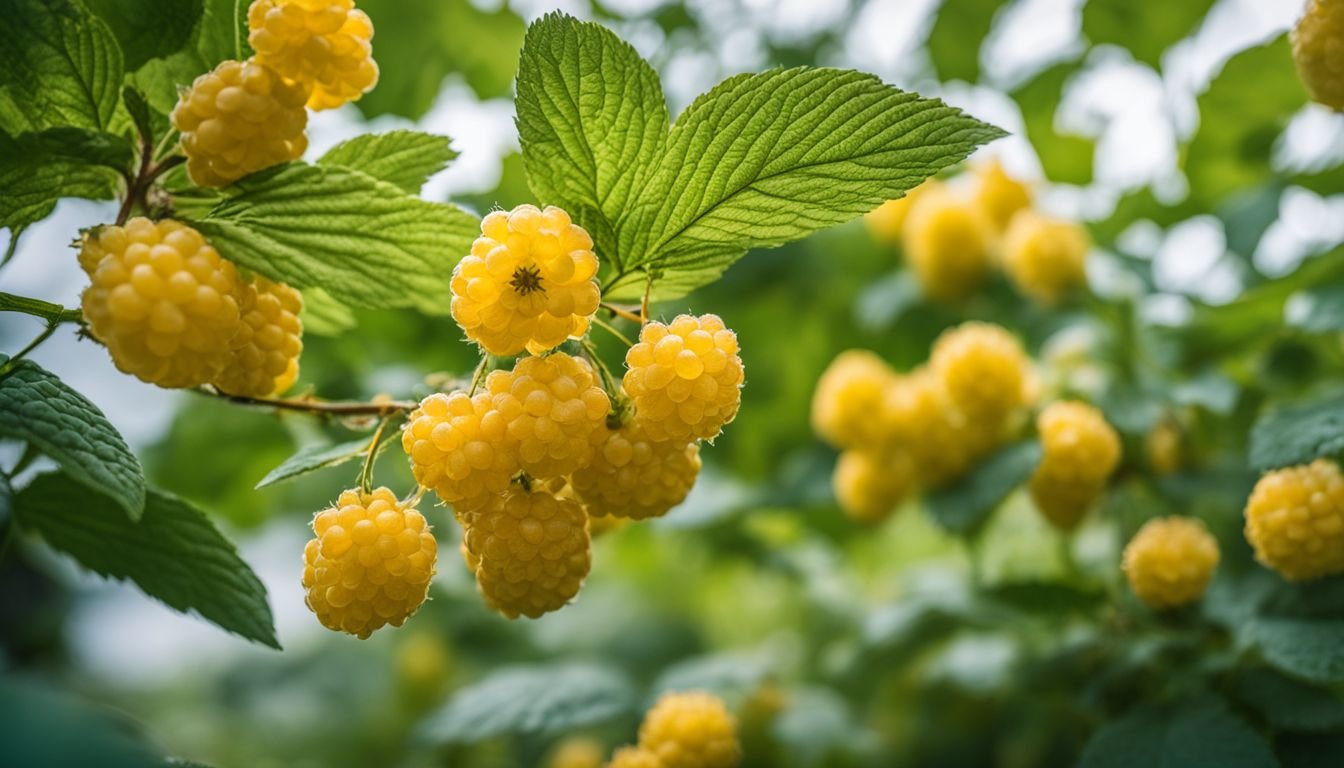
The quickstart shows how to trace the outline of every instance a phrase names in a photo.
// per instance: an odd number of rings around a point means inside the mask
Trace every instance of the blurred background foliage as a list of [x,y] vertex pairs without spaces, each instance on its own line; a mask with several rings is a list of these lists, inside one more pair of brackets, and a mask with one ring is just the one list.
[[[1344,374],[1344,117],[1307,103],[1284,34],[1303,4],[1226,0],[828,0],[614,0],[563,3],[564,10],[611,24],[662,71],[674,110],[731,72],[807,64],[854,66],[958,105],[1017,134],[991,148],[1016,175],[1037,180],[1041,207],[1086,222],[1095,237],[1090,297],[1047,311],[998,281],[957,307],[923,302],[896,254],[856,222],[770,252],[753,252],[716,283],[657,312],[716,311],[740,336],[748,380],[738,420],[710,449],[693,497],[663,520],[606,534],[595,543],[595,570],[576,604],[536,622],[509,622],[485,610],[457,556],[450,514],[431,509],[444,548],[430,603],[405,627],[362,641],[322,631],[300,603],[298,559],[309,518],[354,479],[349,465],[255,491],[251,487],[299,446],[354,439],[346,425],[244,411],[200,398],[175,399],[172,422],[142,442],[151,480],[212,510],[237,536],[270,590],[285,652],[257,650],[84,578],[39,546],[22,546],[0,562],[0,644],[14,677],[79,692],[96,706],[51,702],[85,724],[92,755],[133,754],[137,729],[167,753],[217,766],[539,766],[564,738],[594,737],[605,750],[629,741],[651,696],[666,688],[707,687],[725,696],[740,716],[749,766],[970,766],[1129,765],[1162,759],[1129,748],[1161,736],[1181,765],[1259,765],[1271,742],[1283,766],[1344,765],[1344,636],[1344,581],[1331,581],[1310,592],[1285,586],[1254,564],[1240,533],[1243,502],[1257,475],[1246,461],[1248,431],[1266,404],[1330,393]],[[1016,330],[1065,390],[1094,398],[1125,438],[1125,464],[1102,512],[1071,541],[1063,541],[1017,493],[971,538],[946,534],[914,503],[877,528],[856,527],[836,510],[829,484],[835,457],[808,429],[808,405],[818,375],[841,349],[870,348],[902,371],[922,361],[938,332],[965,319],[988,319]],[[353,131],[409,122],[463,137],[465,173],[434,189],[480,211],[531,201],[513,136],[471,137],[503,131],[525,23],[554,4],[442,0],[359,0],[377,26],[378,89],[313,128],[315,147]],[[355,329],[306,338],[302,384],[328,398],[414,395],[428,376],[469,374],[475,355],[450,320],[402,312],[355,312]],[[1173,512],[1201,515],[1219,536],[1225,559],[1203,607],[1157,620],[1129,597],[1117,567],[1120,545],[1146,518]],[[1158,477],[1146,465],[1144,437],[1164,419],[1180,427],[1183,469]],[[55,720],[8,688],[0,699],[0,728],[40,730]],[[385,453],[378,481],[405,489],[411,482],[398,450]],[[1284,633],[1284,622],[1321,618],[1318,634]],[[1279,623],[1248,621],[1254,606],[1273,606]]]

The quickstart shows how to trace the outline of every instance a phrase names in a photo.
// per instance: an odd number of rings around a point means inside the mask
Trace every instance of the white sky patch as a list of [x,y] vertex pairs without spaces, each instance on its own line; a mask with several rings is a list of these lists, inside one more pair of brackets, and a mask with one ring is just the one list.
[[1324,198],[1309,190],[1298,188],[1288,188],[1280,201],[1280,218],[1267,229],[1252,259],[1257,269],[1270,276],[1287,274],[1297,268],[1306,257],[1328,250],[1344,242],[1344,194]]

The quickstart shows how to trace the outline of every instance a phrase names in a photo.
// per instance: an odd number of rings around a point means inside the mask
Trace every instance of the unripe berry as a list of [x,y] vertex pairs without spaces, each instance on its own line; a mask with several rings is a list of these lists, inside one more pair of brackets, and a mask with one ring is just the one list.
[[914,465],[919,486],[934,488],[943,486],[965,473],[975,461],[988,453],[1000,441],[1002,426],[998,424],[980,424],[972,422],[952,401],[939,378],[927,369],[920,369],[901,379],[889,390],[887,402],[882,415],[890,432],[892,443],[908,452]]
[[119,370],[163,387],[194,387],[208,382],[224,368],[230,357],[230,343],[240,328],[239,302],[244,286],[233,264],[219,256],[197,231],[171,219],[156,223],[137,216],[122,226],[104,226],[84,235],[79,261],[92,280],[82,296],[82,308],[92,335],[106,346]]
[[990,224],[977,206],[946,192],[921,197],[912,207],[904,227],[903,240],[906,257],[926,296],[943,301],[955,301],[967,298],[978,289],[987,277],[990,265],[989,252]]
[[1060,401],[1050,405],[1038,415],[1037,426],[1044,455],[1030,482],[1031,493],[1037,507],[1052,524],[1063,530],[1071,530],[1076,527],[1082,516],[1104,490],[1107,480],[1119,462],[1121,451],[1120,438],[1096,408],[1080,402]]
[[1303,16],[1291,33],[1293,57],[1300,77],[1313,100],[1339,111],[1344,111],[1344,4],[1336,0],[1311,0]]
[[814,432],[831,444],[843,448],[876,446],[884,440],[885,426],[875,415],[880,413],[888,390],[896,381],[896,374],[880,357],[866,350],[846,350],[836,357],[821,375],[813,395],[811,407],[811,422]]
[[744,372],[736,336],[716,314],[697,316],[679,315],[669,324],[649,321],[641,330],[639,341],[627,351],[623,387],[635,405],[635,420],[652,440],[689,441],[696,438],[712,439],[736,416],[740,403]]
[[370,18],[362,11],[355,9],[353,0],[254,0],[248,11],[249,42],[256,51],[255,61],[271,68],[288,80],[300,83],[311,91],[306,105],[315,110],[330,109],[355,100],[373,88],[378,79],[378,67],[372,56],[371,42],[373,27]]
[[873,237],[881,242],[895,244],[900,242],[904,225],[910,210],[918,198],[941,187],[941,183],[934,179],[930,179],[908,191],[903,197],[887,201],[866,215],[864,221]]
[[584,335],[599,304],[599,289],[595,280],[597,261],[590,236],[561,209],[549,206],[543,211],[531,205],[521,205],[509,212],[493,211],[482,219],[481,236],[474,241],[471,252],[456,265],[451,282],[451,314],[471,339],[493,355],[516,355],[525,349],[536,355],[560,345],[568,338]]
[[975,322],[969,322],[944,332],[933,346],[929,366],[940,379],[952,402],[972,420],[984,424],[1000,422],[1027,403],[1030,378],[1030,362],[1016,337],[997,325]]
[[851,519],[861,523],[876,523],[886,519],[913,489],[915,468],[909,454],[903,450],[872,452],[860,450],[847,450],[840,454],[833,476],[833,489],[840,507]]
[[562,607],[577,594],[590,568],[590,538],[587,514],[576,500],[558,497],[547,491],[531,491],[513,487],[491,499],[469,517],[464,534],[463,553],[468,565],[475,573],[479,589],[490,607],[510,618],[522,615],[534,618]]
[[1199,519],[1173,516],[1148,520],[1124,548],[1122,567],[1131,588],[1138,597],[1154,609],[1174,608],[1198,600],[1206,590],[1220,557],[1218,543]]
[[604,750],[600,742],[590,737],[569,737],[560,742],[550,754],[545,764],[547,768],[602,768]]
[[612,759],[606,768],[663,768],[663,765],[657,756],[652,752],[639,747],[627,746],[619,749],[614,753]]
[[416,509],[403,506],[388,488],[381,487],[368,494],[356,489],[344,491],[335,506],[318,513],[311,524],[316,537],[305,546],[303,581],[307,604],[324,626],[365,638],[384,625],[400,626],[424,603],[437,559],[437,544],[423,516]]
[[224,61],[212,71],[199,76],[188,90],[183,91],[172,113],[172,125],[181,132],[181,145],[187,157],[187,171],[193,181],[201,186],[222,187],[250,174],[300,157],[307,148],[305,103],[308,93],[301,85],[288,83],[271,69],[255,62]]
[[503,492],[521,467],[514,442],[508,439],[509,420],[495,407],[493,394],[480,390],[473,397],[459,391],[449,394],[437,393],[426,397],[409,417],[402,434],[402,446],[410,461],[413,475],[420,485],[433,489],[445,503],[455,504],[460,518],[463,512],[482,503],[486,496]]
[[639,732],[639,747],[656,755],[662,768],[733,768],[740,763],[742,755],[737,733],[736,721],[719,698],[703,691],[665,693],[646,714]]
[[256,397],[265,397],[286,391],[297,380],[299,356],[302,350],[302,324],[298,316],[302,306],[302,294],[289,286],[257,277],[243,290],[240,329],[230,344],[232,353],[228,364],[213,382],[218,389],[229,394]]
[[1317,459],[1309,464],[1276,470],[1265,475],[1258,481],[1247,503],[1245,533],[1260,562],[1290,581],[1306,581],[1344,572],[1344,476],[1335,462],[1325,459]]
[[640,520],[663,515],[685,499],[695,481],[701,466],[698,443],[693,442],[653,441],[638,424],[632,422],[613,430],[607,430],[588,465],[573,471],[570,484],[592,516],[607,516]]
[[483,388],[491,398],[492,408],[507,423],[505,441],[517,455],[519,467],[533,477],[545,479],[567,475],[586,465],[592,457],[594,443],[600,438],[610,406],[610,401],[591,366],[586,360],[563,353],[555,353],[542,357],[529,357],[519,360],[512,371],[497,370],[488,374]]
[[1000,161],[996,159],[985,164],[977,170],[974,199],[996,232],[1003,232],[1016,213],[1031,206],[1032,199],[1031,189],[1025,184],[1007,174]]
[[1086,282],[1085,261],[1092,243],[1084,227],[1075,223],[1048,218],[1033,211],[1023,211],[1014,217],[1005,235],[1001,248],[1004,268],[1009,278],[1020,292],[1046,305],[1056,304],[1070,292]]

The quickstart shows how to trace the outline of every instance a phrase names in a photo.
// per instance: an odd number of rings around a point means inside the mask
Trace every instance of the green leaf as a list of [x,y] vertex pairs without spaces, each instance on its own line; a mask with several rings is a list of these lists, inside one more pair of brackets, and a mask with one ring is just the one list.
[[746,652],[725,652],[681,661],[663,670],[650,689],[655,694],[670,691],[703,690],[711,692],[722,697],[737,694],[750,694],[770,674],[772,662],[768,654],[758,651]]
[[164,759],[151,748],[141,726],[119,711],[87,702],[80,698],[23,680],[19,675],[8,675],[0,683],[0,721],[6,725],[0,732],[0,752],[7,766],[50,766],[54,767],[95,766],[102,768],[162,768]]
[[0,130],[11,134],[65,125],[102,131],[109,127],[119,102],[123,65],[121,50],[109,27],[75,0],[7,0],[0,12],[6,21],[0,29]]
[[1263,471],[1308,463],[1317,458],[1338,456],[1344,452],[1344,395],[1333,394],[1326,397],[1276,409],[1264,414],[1253,426],[1250,437],[1249,460],[1253,468]]
[[1088,0],[1083,9],[1082,21],[1084,34],[1093,45],[1112,44],[1127,48],[1137,60],[1160,70],[1161,54],[1179,40],[1196,32],[1215,0],[1187,0],[1171,3],[1147,3],[1128,0]]
[[264,586],[228,541],[199,509],[176,497],[155,489],[149,489],[143,517],[137,523],[126,518],[108,499],[70,482],[65,474],[48,474],[40,476],[18,494],[16,505],[21,526],[39,533],[52,547],[71,555],[85,567],[106,577],[131,580],[147,594],[182,612],[193,611],[225,630],[279,649]]
[[960,80],[975,83],[980,77],[979,56],[983,42],[990,31],[993,19],[1001,7],[1007,4],[1007,0],[944,0],[939,9],[928,39],[928,50],[941,81]]
[[1121,719],[1102,726],[1086,745],[1079,763],[1081,768],[1276,768],[1278,764],[1267,742],[1220,699],[1203,698],[1167,707],[1142,707]]
[[1314,682],[1329,683],[1344,682],[1344,619],[1317,620],[1283,617],[1256,617],[1245,629],[1246,636],[1260,651],[1267,663],[1279,670],[1293,676]]
[[1303,731],[1321,731],[1344,727],[1344,700],[1331,691],[1299,682],[1269,669],[1249,669],[1236,672],[1230,683],[1232,691],[1236,698],[1257,711],[1271,726],[1288,730]]
[[855,722],[849,705],[844,698],[831,689],[819,686],[810,686],[789,691],[787,708],[771,723],[771,733],[790,756],[789,764],[807,768],[823,768],[827,766],[852,764],[850,760],[836,759],[838,755],[850,753],[868,736]]
[[127,140],[107,133],[72,127],[61,127],[20,134],[14,138],[0,132],[0,186],[5,192],[0,198],[0,227],[22,227],[46,218],[61,198],[74,197],[93,199],[108,199],[115,196],[121,178],[117,170],[130,165],[133,150]]
[[149,103],[155,110],[164,115],[170,113],[178,98],[178,88],[190,85],[194,78],[227,59],[244,60],[253,53],[247,41],[248,30],[246,21],[247,11],[251,3],[247,0],[204,0],[201,13],[185,47],[169,56],[150,60],[132,74],[133,83],[144,92]]
[[[366,438],[362,438],[333,445],[316,445],[303,448],[268,473],[254,488],[258,489],[314,471],[343,464],[366,455],[370,440]],[[380,450],[390,443],[384,441],[380,446]]]
[[98,408],[55,376],[28,360],[20,360],[6,377],[0,379],[0,435],[26,441],[57,463],[70,479],[105,496],[115,503],[123,517],[139,519],[145,506],[145,483],[140,464],[120,435]]
[[587,663],[566,663],[553,665],[509,667],[495,672],[476,684],[459,690],[441,709],[428,716],[419,729],[421,738],[436,744],[471,743],[506,734],[548,734],[564,732],[607,721],[635,711],[636,697],[632,685],[622,673],[610,667]]
[[237,192],[214,207],[205,217],[190,221],[226,259],[300,289],[320,287],[340,302],[363,307],[416,307],[429,314],[447,314],[451,269],[467,253],[480,228],[476,218],[456,206],[426,202],[386,182],[347,168],[295,163],[243,179],[232,188]]
[[203,0],[82,0],[86,5],[107,24],[120,45],[127,70],[135,70],[151,59],[165,57],[178,51],[188,45],[193,30],[202,14]]
[[427,179],[445,168],[459,154],[450,147],[451,140],[447,137],[407,130],[398,130],[380,134],[364,134],[333,147],[316,162],[320,165],[344,166],[395,185],[410,194],[418,194]]
[[357,326],[357,321],[349,306],[334,299],[326,292],[317,288],[309,288],[303,292],[303,305],[300,316],[305,333],[329,336],[335,336]]
[[947,531],[957,534],[967,534],[979,527],[1012,491],[1027,481],[1041,460],[1042,450],[1038,441],[1029,440],[1003,448],[954,485],[926,494],[924,502],[933,519]]
[[1095,145],[1093,140],[1082,136],[1061,133],[1056,126],[1056,116],[1066,83],[1078,70],[1078,61],[1072,61],[1053,65],[1011,93],[1023,114],[1026,136],[1039,157],[1046,176],[1056,182],[1084,185],[1092,181]]
[[517,123],[529,186],[538,200],[562,207],[592,235],[600,259],[609,260],[618,272],[623,266],[616,233],[663,148],[670,120],[657,73],[626,43],[600,24],[577,22],[561,13],[551,13],[529,27],[518,72]]

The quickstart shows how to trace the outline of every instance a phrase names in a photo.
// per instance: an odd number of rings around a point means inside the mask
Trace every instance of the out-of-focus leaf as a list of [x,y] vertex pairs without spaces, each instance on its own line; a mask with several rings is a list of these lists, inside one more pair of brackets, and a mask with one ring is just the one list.
[[944,0],[939,8],[927,42],[929,52],[941,81],[960,80],[973,83],[979,79],[980,67],[979,57],[983,41],[990,31],[992,22],[999,9],[1007,4],[1007,0]]
[[1264,233],[1272,223],[1278,219],[1284,184],[1280,181],[1274,180],[1243,192],[1232,194],[1217,211],[1217,215],[1223,226],[1229,251],[1246,258],[1253,255]]
[[[331,445],[310,446],[300,450],[269,472],[254,488],[258,489],[314,471],[343,464],[366,455],[370,440],[362,438],[357,440]],[[386,442],[380,443],[380,450],[390,443]]]
[[1173,403],[1184,406],[1196,406],[1204,408],[1215,414],[1226,416],[1235,408],[1240,392],[1240,387],[1235,380],[1215,371],[1207,371],[1172,387],[1171,398]]
[[46,218],[61,198],[110,199],[114,196],[121,180],[117,170],[129,166],[132,150],[126,140],[108,133],[73,127],[58,127],[12,137],[0,131],[0,186],[5,192],[0,198],[0,227],[22,227]]
[[1039,157],[1046,176],[1053,181],[1074,184],[1087,184],[1092,180],[1095,149],[1093,140],[1082,136],[1060,133],[1056,126],[1056,115],[1067,81],[1078,69],[1078,62],[1072,61],[1053,65],[1010,94],[1018,104],[1022,112],[1027,136]]
[[1274,616],[1255,618],[1244,630],[1245,636],[1258,647],[1266,662],[1277,669],[1290,675],[1314,682],[1333,683],[1344,681],[1344,619],[1314,620]]
[[1018,582],[998,584],[984,589],[984,598],[1032,614],[1061,615],[1090,612],[1104,604],[1107,595],[1099,589],[1066,583],[1065,582]]
[[1270,411],[1258,420],[1251,431],[1249,461],[1254,468],[1264,471],[1290,466],[1304,464],[1321,457],[1334,457],[1344,453],[1344,395],[1334,394],[1327,397]]
[[1180,2],[1135,2],[1131,0],[1087,0],[1083,10],[1083,34],[1094,44],[1112,44],[1127,48],[1137,60],[1159,69],[1161,54],[1175,42],[1196,32],[1204,17],[1215,0],[1184,0]]
[[120,712],[87,704],[77,699],[13,677],[0,680],[0,721],[5,724],[0,730],[0,757],[8,767],[47,766],[53,768],[96,766],[111,768],[162,768],[165,759],[150,748],[138,724]]
[[760,652],[729,652],[682,661],[664,670],[653,684],[652,689],[653,694],[669,691],[704,690],[720,696],[749,693],[770,674],[771,660],[767,654]]
[[967,534],[981,525],[1006,497],[1029,478],[1041,460],[1042,450],[1038,441],[1030,440],[1005,447],[977,467],[970,473],[949,487],[926,494],[924,503],[934,520],[947,531],[958,534]]
[[1288,319],[1292,325],[1310,333],[1325,333],[1344,330],[1344,285],[1331,285],[1305,291],[1294,298],[1294,302],[1298,305]]
[[836,765],[835,758],[840,755],[852,754],[863,746],[863,742],[872,738],[855,723],[849,706],[845,700],[833,691],[819,686],[789,690],[787,707],[775,720],[771,731],[790,756],[790,764],[806,768]]
[[202,14],[204,0],[83,0],[86,5],[108,25],[121,47],[127,70],[135,70],[149,60],[173,54],[188,45],[193,30]]
[[1289,730],[1306,731],[1332,730],[1344,726],[1344,700],[1331,691],[1300,682],[1269,669],[1249,669],[1236,672],[1231,679],[1231,690],[1239,700],[1258,711],[1265,720],[1275,727]]
[[1137,768],[1141,766],[1180,766],[1184,768],[1277,768],[1278,764],[1268,743],[1220,699],[1204,698],[1168,707],[1141,707],[1125,717],[1101,727],[1087,744],[1079,762],[1080,768]]

